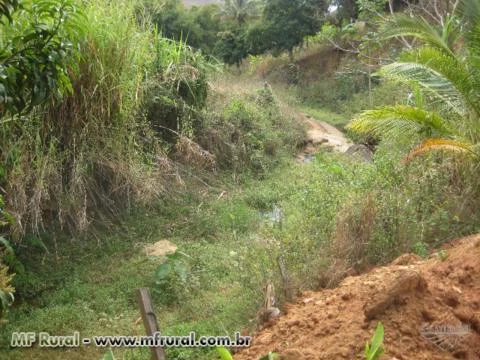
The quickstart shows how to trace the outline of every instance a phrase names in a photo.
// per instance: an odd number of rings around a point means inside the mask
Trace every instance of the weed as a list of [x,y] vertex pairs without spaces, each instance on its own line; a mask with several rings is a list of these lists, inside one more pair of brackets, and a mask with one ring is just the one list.
[[233,357],[230,352],[226,348],[222,347],[219,347],[216,349],[219,356],[221,360],[233,360]]
[[10,226],[13,239],[17,242],[27,234],[58,231],[76,234],[85,230],[93,223],[104,222],[100,218],[118,214],[139,204],[146,205],[166,194],[164,186],[166,179],[172,176],[164,141],[155,126],[160,125],[191,137],[201,118],[198,113],[205,104],[207,91],[206,73],[209,66],[202,56],[183,44],[163,39],[152,30],[151,24],[137,22],[134,16],[135,3],[131,2],[114,3],[101,1],[84,3],[80,6],[85,14],[79,21],[83,36],[73,45],[81,50],[69,74],[72,89],[61,98],[51,99],[48,104],[37,107],[30,113],[2,124],[1,138],[2,150],[2,189],[6,190],[6,206],[17,221]]
[[423,242],[420,241],[413,244],[412,249],[415,254],[421,256],[419,257],[426,258],[429,254],[429,250],[427,244],[426,244]]
[[211,153],[215,155],[218,164],[221,169],[233,169],[235,174],[245,173],[250,171],[260,177],[265,175],[270,169],[278,163],[278,158],[284,155],[292,155],[302,138],[303,132],[301,125],[292,118],[285,116],[275,102],[269,89],[260,91],[260,96],[234,99],[227,103],[221,112],[212,116],[206,122],[198,140],[201,145]]
[[385,353],[382,345],[384,338],[384,329],[383,324],[379,322],[377,326],[371,342],[366,344],[365,349],[365,360],[379,360],[380,356]]
[[[341,280],[349,266],[384,263],[411,249],[419,241],[430,248],[447,239],[474,229],[477,218],[465,207],[465,199],[477,199],[471,188],[462,185],[470,173],[467,168],[457,172],[429,170],[421,163],[402,166],[397,160],[402,158],[401,151],[392,159],[393,145],[384,144],[378,150],[372,163],[359,163],[344,156],[330,153],[319,153],[310,165],[298,165],[291,159],[270,170],[262,180],[245,176],[239,187],[227,173],[216,173],[221,180],[213,187],[204,187],[202,196],[186,192],[173,203],[164,201],[153,209],[141,210],[125,218],[120,231],[103,237],[101,248],[94,241],[74,242],[58,247],[58,260],[45,256],[40,243],[37,252],[19,255],[28,271],[21,279],[25,281],[19,290],[30,303],[7,313],[8,323],[2,329],[1,340],[6,342],[10,333],[19,327],[60,334],[77,329],[86,334],[142,334],[142,326],[134,326],[138,313],[134,293],[138,286],[156,287],[154,273],[162,265],[158,259],[147,258],[143,251],[144,244],[167,238],[178,246],[178,251],[190,255],[167,260],[169,282],[161,293],[153,293],[153,299],[163,334],[184,335],[193,330],[202,335],[223,335],[254,326],[257,311],[264,300],[262,288],[265,283],[272,283],[278,291],[276,299],[279,306],[284,302],[288,291],[292,293]],[[168,349],[168,356],[184,360],[212,358],[212,349]],[[14,352],[8,351],[9,358],[20,359],[30,354],[37,359],[54,359],[56,355],[46,350],[30,349],[15,357]],[[282,210],[282,226],[272,226],[261,214],[275,207]],[[148,351],[128,350],[119,352],[127,359],[148,358]],[[291,281],[285,285],[277,261],[280,256],[284,259],[283,271],[287,273]],[[45,237],[41,239],[47,248],[53,248],[53,239]],[[331,242],[337,235],[339,240],[337,254]],[[444,198],[453,190],[456,197]],[[340,254],[348,263],[339,263]]]
[[442,249],[437,252],[436,251],[436,255],[441,261],[445,261],[448,257],[449,256],[447,251],[444,249]]
[[155,282],[157,286],[154,290],[156,292],[169,304],[175,301],[177,302],[181,299],[185,297],[186,294],[200,288],[199,279],[193,268],[191,263],[193,259],[189,256],[181,252],[176,252],[175,254],[167,255],[167,260],[159,266],[155,273]]
[[273,360],[278,359],[280,358],[279,354],[273,352],[269,352],[268,354],[260,358],[260,360]]

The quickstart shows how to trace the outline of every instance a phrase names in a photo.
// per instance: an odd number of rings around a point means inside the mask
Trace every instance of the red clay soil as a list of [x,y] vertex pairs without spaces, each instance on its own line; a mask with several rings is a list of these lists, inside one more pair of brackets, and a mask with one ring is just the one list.
[[480,234],[458,240],[447,246],[440,252],[423,261],[411,254],[403,255],[388,266],[376,268],[363,275],[347,277],[336,289],[304,293],[297,303],[289,305],[284,310],[284,314],[255,335],[252,346],[235,354],[235,360],[257,360],[271,351],[277,352],[282,360],[324,359],[328,360],[353,359],[364,359],[363,353],[366,342],[371,339],[377,324],[380,320],[385,328],[384,354],[381,360],[417,360],[480,359]]

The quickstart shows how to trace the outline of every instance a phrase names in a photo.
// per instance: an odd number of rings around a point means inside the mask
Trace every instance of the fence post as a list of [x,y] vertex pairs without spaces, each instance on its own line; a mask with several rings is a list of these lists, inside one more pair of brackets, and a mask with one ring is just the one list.
[[[153,336],[160,331],[158,325],[155,313],[153,307],[151,299],[150,292],[148,288],[139,288],[137,291],[138,302],[140,307],[141,314],[147,336]],[[163,347],[157,346],[159,347],[151,347],[152,356],[152,360],[165,360],[165,353]]]

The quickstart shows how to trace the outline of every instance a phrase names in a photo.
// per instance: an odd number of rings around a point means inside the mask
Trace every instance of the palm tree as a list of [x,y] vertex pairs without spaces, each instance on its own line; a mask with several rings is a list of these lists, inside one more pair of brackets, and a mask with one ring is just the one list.
[[222,11],[223,15],[230,19],[234,20],[240,25],[244,24],[246,20],[250,17],[254,16],[259,9],[259,4],[258,0],[225,0],[224,5]]
[[473,151],[480,142],[480,2],[476,0],[465,0],[460,10],[444,19],[442,26],[436,27],[423,18],[398,15],[391,18],[382,26],[385,38],[408,36],[420,41],[421,45],[404,53],[398,61],[383,67],[379,72],[383,77],[409,85],[418,90],[418,100],[415,106],[401,105],[388,106],[363,112],[347,126],[354,131],[369,134],[379,137],[394,136],[400,132],[422,135],[424,141],[410,154],[413,156],[437,149]]

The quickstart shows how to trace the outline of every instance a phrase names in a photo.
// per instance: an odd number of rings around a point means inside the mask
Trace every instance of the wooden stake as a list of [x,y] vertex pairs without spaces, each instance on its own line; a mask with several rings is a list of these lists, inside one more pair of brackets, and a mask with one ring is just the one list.
[[[139,303],[142,318],[145,328],[147,336],[153,336],[160,331],[158,325],[155,313],[153,307],[151,299],[150,292],[148,288],[141,288],[137,290],[138,303]],[[152,360],[165,360],[165,353],[163,348],[159,346],[157,347],[151,347],[152,356]]]

